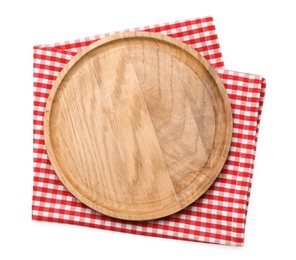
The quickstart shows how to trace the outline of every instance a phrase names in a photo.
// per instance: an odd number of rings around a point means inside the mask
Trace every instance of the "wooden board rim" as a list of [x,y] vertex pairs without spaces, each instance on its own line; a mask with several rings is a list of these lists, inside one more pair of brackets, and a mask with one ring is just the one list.
[[215,82],[219,90],[224,103],[226,120],[228,126],[226,130],[226,136],[224,144],[224,152],[228,152],[230,148],[232,135],[232,115],[230,103],[224,86],[219,76],[215,70],[203,57],[203,56],[187,45],[173,38],[161,34],[155,33],[139,32],[128,32],[115,34],[95,42],[90,45],[78,53],[62,70],[54,83],[49,95],[45,109],[44,122],[44,133],[45,143],[49,158],[58,176],[69,191],[82,202],[93,209],[97,211],[112,217],[130,220],[148,220],[163,217],[175,213],[189,205],[202,195],[212,184],[220,172],[225,162],[226,158],[222,156],[213,171],[212,180],[205,183],[201,190],[199,190],[198,194],[194,194],[181,205],[174,205],[165,209],[160,212],[149,212],[144,214],[140,212],[138,214],[122,213],[97,205],[80,195],[75,186],[70,183],[64,175],[55,157],[55,154],[51,146],[50,129],[50,122],[51,108],[54,102],[55,95],[61,83],[66,75],[77,62],[85,55],[95,49],[114,41],[132,38],[136,37],[154,39],[158,41],[164,41],[181,49],[188,53],[197,59],[199,63],[206,68]]

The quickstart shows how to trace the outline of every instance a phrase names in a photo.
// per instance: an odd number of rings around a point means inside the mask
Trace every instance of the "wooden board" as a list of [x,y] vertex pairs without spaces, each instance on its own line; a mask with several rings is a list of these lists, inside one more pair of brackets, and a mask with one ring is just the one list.
[[229,151],[232,133],[232,112],[226,91],[217,73],[201,55],[183,43],[161,34],[142,32],[131,32],[113,35],[92,44],[76,55],[62,70],[54,84],[48,99],[45,112],[44,125],[45,142],[50,160],[59,178],[71,193],[90,208],[112,217],[130,220],[147,220],[163,217],[181,210],[199,198],[212,184],[223,167]]

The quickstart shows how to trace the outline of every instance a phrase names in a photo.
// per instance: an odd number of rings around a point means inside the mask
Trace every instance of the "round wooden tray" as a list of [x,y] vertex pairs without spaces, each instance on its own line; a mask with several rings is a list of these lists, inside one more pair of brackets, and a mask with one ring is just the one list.
[[83,203],[97,211],[116,218],[131,220],[147,220],[163,217],[181,210],[196,200],[210,187],[223,167],[229,151],[232,133],[232,114],[229,100],[223,84],[216,72],[200,54],[183,43],[164,35],[144,32],[131,32],[113,35],[92,44],[76,55],[62,70],[54,84],[48,99],[45,112],[44,127],[45,143],[50,160],[58,176],[70,192]]

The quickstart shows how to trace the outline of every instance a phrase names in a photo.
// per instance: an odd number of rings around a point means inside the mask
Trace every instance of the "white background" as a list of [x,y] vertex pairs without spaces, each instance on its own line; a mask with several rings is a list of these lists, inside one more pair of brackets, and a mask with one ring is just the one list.
[[[296,101],[295,92],[296,48],[296,19],[293,1],[192,1],[188,0],[170,1],[151,0],[145,1],[116,1],[112,0],[98,1],[53,1],[0,1],[0,31],[1,35],[0,74],[1,83],[0,100],[0,161],[1,165],[0,172],[0,259],[103,259],[241,259],[292,259],[296,259],[296,225],[296,202],[295,137]],[[31,204],[33,177],[32,148],[32,115],[33,105],[32,49],[34,45],[63,41],[129,28],[204,16],[213,15],[226,67],[233,70],[263,75],[267,80],[267,91],[263,111],[255,164],[254,175],[245,235],[245,245],[241,247],[231,247],[126,234],[83,227],[62,224],[31,221]]]

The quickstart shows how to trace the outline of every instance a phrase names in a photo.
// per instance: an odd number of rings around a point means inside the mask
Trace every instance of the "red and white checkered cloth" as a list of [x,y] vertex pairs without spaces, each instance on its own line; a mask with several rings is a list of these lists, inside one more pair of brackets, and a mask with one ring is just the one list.
[[247,211],[254,165],[257,138],[266,85],[264,78],[258,75],[225,70],[212,16],[196,19],[132,29],[161,33],[179,39],[197,50],[208,60],[217,71],[225,85],[232,105],[234,123],[232,143],[229,155],[224,167],[218,178],[206,193],[194,203],[177,213],[161,219],[142,222],[127,221],[111,218],[96,212],[80,202],[66,189],[57,176],[48,158],[43,136],[43,122],[44,110],[49,92],[58,74],[71,58],[79,51],[93,42],[109,35],[105,34],[62,43],[34,46],[34,119],[33,123],[34,163],[34,176],[32,206],[32,219],[38,220],[73,224],[121,232],[152,236],[228,245],[243,245]]

